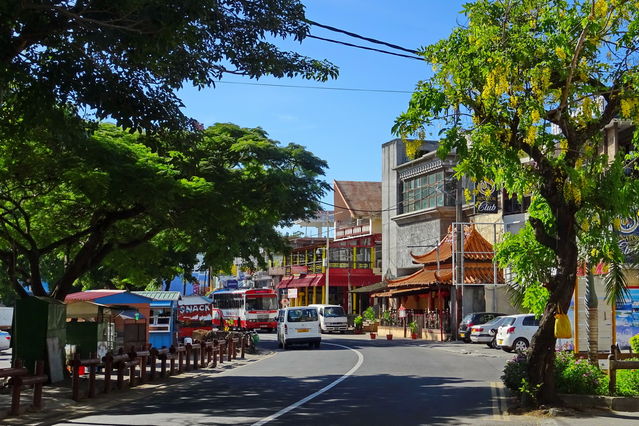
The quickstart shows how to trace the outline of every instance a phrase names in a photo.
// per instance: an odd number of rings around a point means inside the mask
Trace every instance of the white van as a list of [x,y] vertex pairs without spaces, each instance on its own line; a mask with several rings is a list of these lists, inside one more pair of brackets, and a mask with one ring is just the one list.
[[308,344],[310,348],[319,348],[321,341],[320,324],[317,309],[306,306],[301,307],[289,307],[279,310],[277,321],[277,333],[278,347],[287,349],[293,344]]
[[320,327],[322,332],[327,332],[336,331],[343,333],[347,331],[348,327],[347,318],[343,308],[339,305],[317,304],[312,304],[308,307],[315,307],[318,311],[320,322]]

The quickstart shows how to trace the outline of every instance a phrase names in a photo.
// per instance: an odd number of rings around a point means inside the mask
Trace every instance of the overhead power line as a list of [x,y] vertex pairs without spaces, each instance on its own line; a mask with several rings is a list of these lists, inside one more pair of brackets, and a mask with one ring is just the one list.
[[340,41],[327,38],[316,36],[310,34],[306,37],[333,43],[356,48],[382,53],[390,55],[412,59],[416,60],[423,61],[424,59],[418,56],[414,56],[397,53],[385,50],[378,49],[359,45],[354,44]]
[[305,21],[312,25],[326,29],[330,31],[341,33],[349,36],[371,42],[372,43],[383,45],[390,47],[394,49],[404,51],[416,55],[418,54],[418,50],[408,49],[398,45],[372,38],[359,35],[355,33],[337,28],[332,26],[321,24],[311,20],[307,19]]
[[387,93],[391,93],[412,94],[412,91],[408,91],[384,89],[373,89],[357,88],[335,87],[310,86],[308,85],[288,85],[284,84],[262,83],[247,82],[229,81],[219,81],[215,84],[221,83],[224,84],[247,85],[256,86],[279,87],[291,88],[324,90],[343,91],[368,92]]

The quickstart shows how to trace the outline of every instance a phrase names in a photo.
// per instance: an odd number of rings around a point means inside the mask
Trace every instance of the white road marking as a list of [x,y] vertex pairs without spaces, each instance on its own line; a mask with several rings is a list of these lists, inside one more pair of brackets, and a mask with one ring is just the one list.
[[323,388],[299,401],[298,401],[293,404],[286,407],[276,413],[269,416],[253,424],[252,426],[260,426],[272,421],[294,409],[302,405],[332,388],[350,376],[359,369],[363,362],[364,357],[360,352],[347,346],[331,343],[321,343],[324,345],[331,345],[350,350],[356,353],[358,357],[358,360],[354,367],[342,376]]

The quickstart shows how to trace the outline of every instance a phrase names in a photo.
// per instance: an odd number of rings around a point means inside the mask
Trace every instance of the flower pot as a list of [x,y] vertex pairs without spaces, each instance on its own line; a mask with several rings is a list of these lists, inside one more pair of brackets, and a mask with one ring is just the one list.
[[376,339],[376,333],[371,332],[370,334],[370,338],[372,339]]
[[411,338],[413,339],[417,339],[418,336],[417,333],[411,333]]
[[391,334],[387,334],[386,336],[387,340],[391,340],[393,339],[393,335]]

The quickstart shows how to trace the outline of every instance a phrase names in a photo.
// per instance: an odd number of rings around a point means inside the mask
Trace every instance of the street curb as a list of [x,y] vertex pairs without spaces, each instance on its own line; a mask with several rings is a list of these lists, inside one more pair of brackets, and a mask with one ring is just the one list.
[[269,350],[257,354],[255,359],[233,360],[233,364],[225,363],[214,368],[208,368],[186,372],[165,378],[161,381],[139,385],[131,389],[115,390],[108,394],[103,393],[92,399],[83,399],[79,402],[75,402],[70,399],[65,399],[61,405],[48,410],[46,406],[40,411],[26,411],[19,416],[0,418],[0,424],[15,425],[32,425],[36,426],[52,425],[69,419],[93,414],[97,411],[132,402],[151,396],[153,392],[164,392],[170,387],[183,385],[192,380],[204,377],[216,377],[271,357],[277,353]]
[[611,396],[589,395],[563,394],[558,395],[563,401],[567,407],[578,409],[597,408],[602,408],[616,411],[639,412],[639,398],[633,397],[619,397]]

